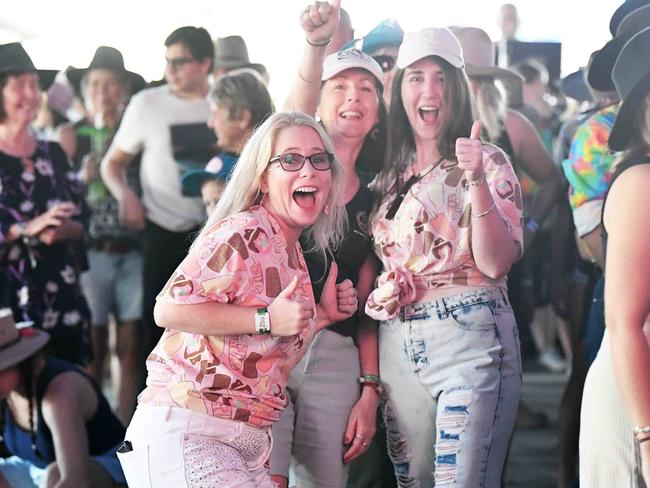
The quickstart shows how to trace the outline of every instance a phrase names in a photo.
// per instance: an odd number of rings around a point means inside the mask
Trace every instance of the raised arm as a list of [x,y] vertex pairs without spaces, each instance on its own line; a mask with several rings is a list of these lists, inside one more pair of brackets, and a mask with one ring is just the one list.
[[301,111],[314,116],[317,109],[321,85],[322,66],[327,46],[331,40],[338,25],[340,14],[340,0],[333,0],[331,4],[324,2],[315,2],[300,13],[300,23],[306,37],[306,43],[298,70],[287,99],[284,106],[284,111]]

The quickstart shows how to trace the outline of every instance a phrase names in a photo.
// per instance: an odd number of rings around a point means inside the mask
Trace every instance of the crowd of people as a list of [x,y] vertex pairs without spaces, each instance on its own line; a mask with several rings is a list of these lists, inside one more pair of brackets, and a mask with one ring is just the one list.
[[[312,3],[299,14],[305,44],[288,97],[278,112],[267,88],[272,72],[251,60],[241,36],[214,39],[204,27],[183,26],[165,39],[165,79],[149,82],[126,68],[122,54],[115,47],[99,46],[88,66],[57,72],[37,69],[20,42],[0,45],[0,435],[0,487],[170,487],[351,488],[432,486],[501,487],[514,429],[543,427],[549,418],[520,401],[524,367],[532,364],[569,375],[559,414],[558,486],[643,488],[650,479],[650,351],[645,324],[650,310],[645,203],[650,172],[650,11],[648,0],[627,0],[611,14],[611,39],[585,60],[586,68],[554,81],[542,59],[526,58],[509,64],[507,45],[517,39],[517,7],[507,3],[498,11],[503,38],[494,43],[483,29],[470,26],[438,26],[404,33],[396,19],[386,19],[360,39],[354,37],[353,21],[337,0]],[[113,344],[117,363],[112,406],[104,394]]]

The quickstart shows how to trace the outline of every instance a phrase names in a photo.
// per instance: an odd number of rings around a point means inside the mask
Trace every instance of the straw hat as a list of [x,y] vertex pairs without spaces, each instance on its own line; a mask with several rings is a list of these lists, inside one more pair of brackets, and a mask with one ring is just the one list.
[[45,332],[31,327],[18,328],[15,323],[10,309],[0,309],[0,370],[3,370],[19,363],[43,348],[49,339],[49,335]]

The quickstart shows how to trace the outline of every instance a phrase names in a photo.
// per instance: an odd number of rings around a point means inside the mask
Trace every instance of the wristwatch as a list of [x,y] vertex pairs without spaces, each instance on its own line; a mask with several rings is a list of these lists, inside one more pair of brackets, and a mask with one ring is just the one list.
[[258,335],[262,335],[271,333],[270,320],[270,316],[268,311],[266,307],[257,308],[255,316],[255,329]]
[[369,387],[375,390],[380,397],[383,394],[384,390],[378,375],[361,375],[357,380],[360,384],[362,388],[365,387]]

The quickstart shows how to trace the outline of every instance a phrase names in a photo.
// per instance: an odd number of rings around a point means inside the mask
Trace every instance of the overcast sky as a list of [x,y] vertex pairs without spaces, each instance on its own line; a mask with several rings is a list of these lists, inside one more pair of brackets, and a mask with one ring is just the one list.
[[[205,26],[214,38],[237,34],[242,35],[248,44],[251,61],[265,64],[271,75],[270,89],[275,101],[281,105],[296,67],[304,41],[298,22],[298,14],[307,4],[307,0],[124,0],[98,1],[58,0],[54,2],[42,0],[21,0],[4,9],[0,17],[0,42],[16,41],[16,32],[23,38],[25,46],[39,68],[63,69],[68,65],[83,67],[88,66],[97,45],[113,45],[123,52],[127,68],[140,73],[148,80],[161,78],[164,66],[164,39],[174,28],[184,25]],[[520,40],[550,40],[563,42],[563,75],[585,64],[590,53],[603,45],[609,38],[608,26],[611,15],[622,0],[522,0],[513,2],[519,8],[521,20]],[[482,27],[495,39],[499,36],[495,21],[501,0],[342,0],[342,6],[350,13],[357,37],[363,36],[384,18],[395,17],[406,31],[431,26],[468,25]]]

